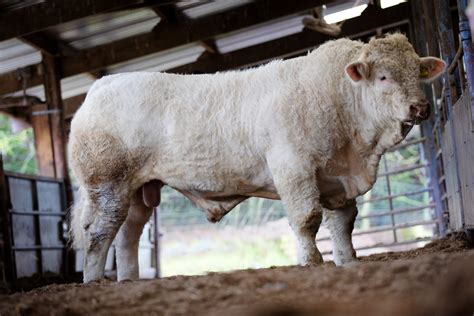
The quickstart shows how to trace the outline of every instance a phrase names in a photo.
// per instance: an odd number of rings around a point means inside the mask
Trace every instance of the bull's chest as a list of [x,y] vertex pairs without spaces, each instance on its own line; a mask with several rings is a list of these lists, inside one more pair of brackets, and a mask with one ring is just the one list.
[[376,178],[376,172],[378,159],[375,157],[362,157],[352,143],[349,143],[336,151],[323,169],[319,169],[317,173],[318,183],[321,193],[321,199],[324,206],[330,208],[336,208],[343,207],[347,202],[368,191],[374,185]]

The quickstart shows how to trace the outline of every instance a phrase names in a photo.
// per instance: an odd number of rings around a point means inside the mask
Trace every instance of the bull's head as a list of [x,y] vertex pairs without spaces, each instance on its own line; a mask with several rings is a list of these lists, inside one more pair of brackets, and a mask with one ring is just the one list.
[[358,86],[361,92],[362,105],[368,113],[373,114],[373,118],[383,124],[395,120],[399,121],[401,125],[401,133],[404,138],[414,124],[418,124],[429,117],[430,111],[430,105],[420,87],[419,83],[432,81],[444,71],[446,66],[442,60],[434,57],[428,57],[420,58],[416,53],[406,37],[401,34],[392,34],[380,39],[372,39],[369,43],[364,45],[361,54],[356,61],[346,66],[345,70],[348,77],[354,85]]

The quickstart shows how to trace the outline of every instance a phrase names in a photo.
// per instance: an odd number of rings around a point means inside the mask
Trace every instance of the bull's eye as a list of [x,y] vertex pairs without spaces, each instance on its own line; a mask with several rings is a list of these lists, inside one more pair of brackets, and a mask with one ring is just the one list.
[[379,79],[382,81],[386,80],[386,77],[384,76],[380,77]]

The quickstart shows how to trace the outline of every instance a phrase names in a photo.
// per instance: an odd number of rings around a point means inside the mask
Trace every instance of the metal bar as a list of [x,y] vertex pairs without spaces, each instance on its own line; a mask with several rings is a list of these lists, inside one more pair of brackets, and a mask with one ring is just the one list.
[[66,212],[44,212],[36,210],[30,211],[21,211],[13,209],[10,209],[9,212],[14,215],[25,215],[32,216],[30,215],[37,216],[57,216],[61,217],[66,216]]
[[436,204],[433,203],[425,205],[416,207],[407,208],[397,209],[380,213],[371,214],[363,216],[357,218],[356,221],[368,218],[383,217],[385,216],[398,214],[411,212],[427,208],[434,208]]
[[[389,206],[391,215],[391,220],[392,226],[395,226],[395,221],[394,214],[392,214],[394,208],[393,206],[393,202],[392,198],[390,198],[388,199],[389,203]],[[387,192],[390,197],[391,194],[390,175],[388,174],[385,175],[386,182]],[[384,168],[386,173],[388,172],[387,159],[385,154],[383,158],[384,164]],[[393,234],[394,242],[397,242],[397,238],[396,231],[397,230],[393,229]]]
[[161,263],[160,252],[160,240],[161,234],[159,230],[159,214],[160,206],[156,206],[153,211],[154,235],[154,241],[155,257],[156,265],[155,274],[155,278],[160,278],[161,276],[161,266],[160,261]]
[[[356,248],[355,249],[356,251],[361,250],[363,250],[375,248],[389,248],[401,245],[405,245],[420,242],[430,241],[434,240],[430,237],[424,237],[422,238],[418,238],[413,240],[405,241],[394,243],[378,243],[373,245]],[[325,255],[332,254],[332,251],[325,251],[320,254]]]
[[424,189],[419,190],[410,192],[404,192],[402,193],[389,196],[385,196],[361,201],[357,203],[359,205],[367,203],[375,202],[376,201],[380,201],[392,198],[393,199],[404,196],[407,196],[414,195],[426,192],[432,191],[432,190],[431,186],[430,188]]
[[[388,225],[377,227],[377,228],[360,231],[356,231],[351,235],[354,236],[368,234],[386,231],[390,231],[394,229],[399,230],[397,229],[402,229],[412,227],[424,225],[437,224],[439,220],[430,220],[428,221],[421,221],[408,223],[400,224],[394,226]],[[329,240],[330,238],[329,236],[320,239],[316,239],[316,241]]]
[[409,166],[410,167],[401,168],[399,169],[381,173],[377,176],[380,177],[401,173],[414,170],[417,169],[429,166],[429,164],[427,163],[422,163],[424,164],[420,164]]
[[64,181],[62,179],[58,179],[49,177],[41,176],[36,176],[23,174],[12,172],[5,172],[5,175],[8,177],[19,178],[23,179],[36,180],[48,182],[52,182],[61,183]]
[[393,152],[409,146],[421,143],[425,141],[426,139],[426,137],[420,137],[422,138],[413,139],[397,145],[387,150],[387,152]]
[[458,65],[458,61],[461,57],[463,53],[463,47],[460,45],[458,48],[457,52],[448,68],[448,74],[453,74]]
[[[15,251],[21,251],[44,250],[62,250],[66,248],[65,246],[48,246],[36,245],[32,245],[30,246],[14,246],[11,248]],[[41,272],[42,271],[38,272],[41,273]],[[40,261],[42,260],[37,260]]]
[[46,110],[34,111],[33,110],[31,114],[34,116],[48,115],[53,114],[58,114],[63,111],[61,110],[63,109],[49,109],[51,110]]
[[[41,227],[39,217],[34,216],[36,217],[33,217],[34,224],[34,228],[35,232],[34,233],[36,244],[40,245],[40,248],[36,249],[36,252],[38,260],[36,260],[39,275],[43,273],[43,260],[42,253],[43,247],[41,235]],[[28,180],[33,183],[32,184],[32,189],[31,191],[33,203],[33,209],[38,209],[39,207],[38,195],[37,186],[37,181],[35,180]]]

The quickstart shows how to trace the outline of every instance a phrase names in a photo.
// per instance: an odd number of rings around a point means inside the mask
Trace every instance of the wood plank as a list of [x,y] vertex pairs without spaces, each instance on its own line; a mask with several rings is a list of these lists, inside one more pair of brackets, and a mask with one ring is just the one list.
[[[99,0],[70,0],[66,1],[62,0],[49,0],[34,6],[28,6],[17,10],[13,10],[2,14],[0,21],[0,41],[19,36],[36,32],[53,26],[89,16],[114,10],[123,9],[136,4],[142,4],[147,1],[141,0],[109,0],[105,1]],[[153,1],[154,5],[162,1]]]

